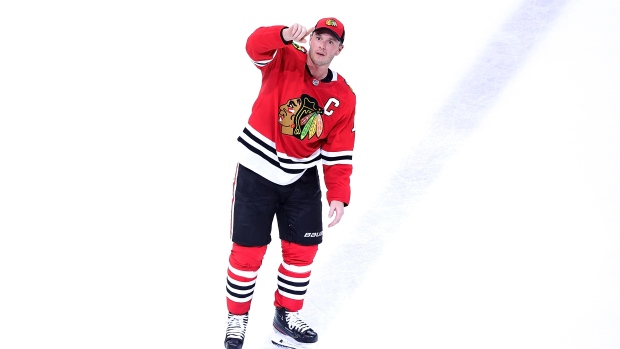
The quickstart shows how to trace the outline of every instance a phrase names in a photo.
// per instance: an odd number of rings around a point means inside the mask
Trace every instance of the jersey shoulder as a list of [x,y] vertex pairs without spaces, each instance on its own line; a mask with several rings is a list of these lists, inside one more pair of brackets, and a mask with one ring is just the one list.
[[354,100],[356,99],[356,95],[354,90],[345,77],[338,73],[336,73],[337,75],[337,81],[341,83],[344,87],[344,90],[346,90],[348,95],[349,93],[352,100]]

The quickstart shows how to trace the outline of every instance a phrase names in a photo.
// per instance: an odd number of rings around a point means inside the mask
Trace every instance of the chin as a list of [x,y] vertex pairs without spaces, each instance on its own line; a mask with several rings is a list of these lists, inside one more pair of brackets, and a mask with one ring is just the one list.
[[322,66],[326,65],[330,63],[330,60],[327,59],[321,56],[320,55],[320,59],[317,59],[316,57],[312,59],[313,63],[317,66]]

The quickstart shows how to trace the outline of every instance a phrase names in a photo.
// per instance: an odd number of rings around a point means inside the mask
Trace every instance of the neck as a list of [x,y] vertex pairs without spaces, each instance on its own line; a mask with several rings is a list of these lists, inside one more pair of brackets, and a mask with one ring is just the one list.
[[314,64],[311,60],[309,60],[306,65],[307,68],[309,72],[315,79],[322,80],[328,75],[329,71],[329,69],[327,65],[323,66],[318,66]]
[[326,69],[324,73],[322,71],[321,73],[313,72],[310,67],[306,66],[307,70],[314,79],[321,81],[328,82],[324,80],[327,78],[331,79],[330,77],[331,75],[329,69]]

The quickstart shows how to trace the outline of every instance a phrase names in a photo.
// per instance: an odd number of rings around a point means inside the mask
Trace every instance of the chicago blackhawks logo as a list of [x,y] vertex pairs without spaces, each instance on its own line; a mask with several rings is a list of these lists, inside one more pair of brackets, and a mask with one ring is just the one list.
[[299,98],[291,99],[284,104],[280,106],[279,110],[278,121],[281,126],[281,132],[286,135],[291,135],[302,140],[307,137],[309,139],[316,135],[319,139],[323,131],[323,109],[318,106],[318,102],[313,98],[303,93]]
[[305,53],[308,51],[304,48],[306,47],[301,46],[298,44],[294,42],[292,42],[292,46],[296,48],[298,50],[304,53]]
[[336,27],[337,25],[336,21],[332,19],[327,19],[325,23],[326,25]]

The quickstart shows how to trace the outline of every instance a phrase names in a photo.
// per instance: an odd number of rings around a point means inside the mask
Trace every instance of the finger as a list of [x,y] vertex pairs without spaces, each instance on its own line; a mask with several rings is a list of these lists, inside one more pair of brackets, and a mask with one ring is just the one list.
[[298,40],[296,41],[303,43],[307,42],[306,41],[305,37],[306,38],[308,34],[308,33],[304,31],[303,33],[300,33],[299,37],[298,35]]
[[[342,215],[338,210],[333,211],[336,213],[335,217],[332,221],[328,226],[329,227],[331,227],[339,223],[340,219],[341,219]],[[330,216],[331,218],[331,215]]]
[[292,41],[297,41],[297,40],[303,32],[304,28],[300,25],[296,23],[294,23],[288,28],[289,30],[289,34]]
[[[330,217],[334,216],[335,209],[334,208],[330,208],[328,214],[328,218],[332,218]],[[335,223],[334,222],[337,218],[337,214],[336,216],[328,225],[328,227],[332,227]]]
[[340,220],[340,218],[337,214],[335,219],[334,217],[334,221],[333,219],[332,221],[328,226],[328,227],[332,227],[337,224]]
[[311,28],[306,29],[306,31],[300,39],[299,43],[300,42],[305,43],[307,41],[306,38],[309,35],[314,31],[314,27],[309,27]]
[[295,36],[299,38],[303,38],[304,35],[305,37],[305,27],[301,25],[299,25],[296,27]]

